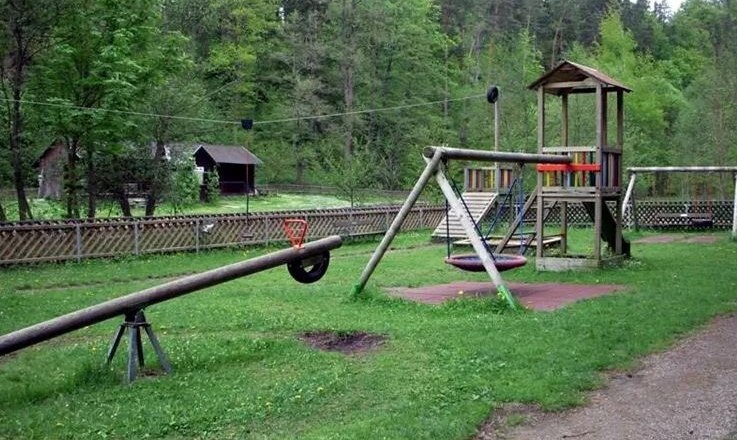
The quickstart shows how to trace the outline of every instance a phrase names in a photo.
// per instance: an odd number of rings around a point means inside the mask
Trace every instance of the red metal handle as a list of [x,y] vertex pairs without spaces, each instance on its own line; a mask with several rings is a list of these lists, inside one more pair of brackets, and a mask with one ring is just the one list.
[[306,233],[308,228],[308,224],[306,220],[300,219],[285,219],[283,222],[283,228],[292,246],[296,248],[301,248],[303,244]]

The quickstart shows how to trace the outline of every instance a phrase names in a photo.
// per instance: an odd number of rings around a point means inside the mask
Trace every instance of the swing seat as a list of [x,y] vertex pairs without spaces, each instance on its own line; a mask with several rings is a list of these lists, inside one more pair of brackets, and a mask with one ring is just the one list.
[[[475,254],[464,254],[462,255],[452,256],[445,259],[445,262],[461,270],[472,272],[484,272],[485,269],[480,258]],[[527,260],[524,256],[518,255],[511,255],[501,254],[499,255],[495,255],[493,262],[497,270],[501,272],[517,268],[526,264]]]

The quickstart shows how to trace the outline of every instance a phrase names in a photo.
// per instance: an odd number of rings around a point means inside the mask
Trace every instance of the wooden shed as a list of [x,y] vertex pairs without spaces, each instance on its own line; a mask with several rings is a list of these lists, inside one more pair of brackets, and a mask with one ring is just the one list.
[[253,194],[255,190],[255,167],[262,164],[261,160],[248,150],[241,146],[199,144],[193,154],[197,166],[202,168],[207,173],[217,170],[219,177],[221,194]]
[[38,170],[38,197],[41,198],[58,200],[61,199],[63,191],[63,175],[67,160],[67,153],[63,142],[56,142],[44,150],[32,165]]

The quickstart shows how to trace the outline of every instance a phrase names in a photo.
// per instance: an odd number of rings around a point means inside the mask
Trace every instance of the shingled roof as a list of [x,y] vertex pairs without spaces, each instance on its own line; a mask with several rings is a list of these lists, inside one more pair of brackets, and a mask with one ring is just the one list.
[[246,148],[238,146],[213,145],[207,144],[199,144],[194,153],[195,154],[201,149],[205,151],[216,163],[226,164],[249,165],[261,165],[264,163]]
[[[608,76],[593,68],[566,60],[564,60],[555,67],[543,75],[528,87],[533,90],[550,83],[577,82],[583,81],[590,78],[591,79],[607,88],[621,89],[626,92],[631,92],[630,88],[618,81]],[[581,86],[583,87],[571,87],[578,89],[590,89],[594,87]],[[557,90],[550,93],[558,93]]]

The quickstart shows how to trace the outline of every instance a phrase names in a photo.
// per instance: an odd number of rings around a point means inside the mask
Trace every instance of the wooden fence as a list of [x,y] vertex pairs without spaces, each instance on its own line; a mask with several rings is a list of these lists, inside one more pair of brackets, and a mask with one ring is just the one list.
[[[80,260],[88,258],[199,250],[236,246],[287,242],[282,228],[283,220],[289,218],[305,219],[309,224],[307,239],[315,239],[334,234],[350,237],[385,233],[399,209],[399,205],[350,209],[334,209],[239,215],[174,216],[149,218],[97,219],[90,221],[61,220],[7,223],[0,225],[0,265],[28,263],[47,261]],[[709,212],[714,228],[731,228],[733,201],[716,201],[706,205],[686,205],[682,202],[652,201],[637,201],[638,219],[641,227],[671,227],[687,229],[696,227],[687,223],[679,224],[678,213]],[[413,209],[403,225],[404,230],[435,228],[445,215],[445,206],[420,205]],[[591,226],[591,220],[582,205],[569,204],[568,216],[570,225],[584,227]],[[547,220],[551,224],[559,223],[559,209],[555,208]],[[526,216],[526,223],[532,224],[536,220],[534,207]],[[502,216],[500,225],[508,224],[512,210],[507,210]],[[625,225],[632,225],[632,215],[629,211],[624,220]],[[665,225],[664,219],[672,219]]]
[[[702,202],[696,203],[691,203],[683,201],[674,201],[638,200],[636,204],[638,223],[641,228],[648,229],[672,228],[689,229],[698,229],[699,227],[692,224],[686,214],[695,215],[699,214],[711,218],[714,229],[731,229],[733,219],[733,201],[713,201],[707,204]],[[569,203],[568,212],[568,222],[570,226],[583,227],[590,227],[592,222],[587,212],[581,204]],[[560,209],[557,205],[548,216],[547,224],[560,224]],[[623,218],[625,227],[634,227],[634,216],[630,207]],[[525,216],[525,224],[533,224],[536,220],[536,207],[532,207]],[[501,216],[498,224],[505,225],[509,223],[510,215],[514,215],[512,210],[506,210]],[[485,221],[489,221],[496,214],[493,209]],[[615,208],[614,203],[608,202],[608,206],[613,213]]]
[[[197,251],[205,249],[258,244],[283,243],[287,241],[283,228],[283,219],[298,218],[308,221],[309,225],[306,239],[310,240],[336,234],[351,237],[384,233],[399,210],[398,205],[366,208],[299,211],[242,215],[179,216],[139,219],[135,218],[119,219],[100,219],[92,221],[62,221],[22,222],[0,225],[0,265],[93,258],[181,251]],[[435,227],[440,221],[445,212],[443,207],[421,205],[414,208],[405,222],[402,229],[408,230]]]

